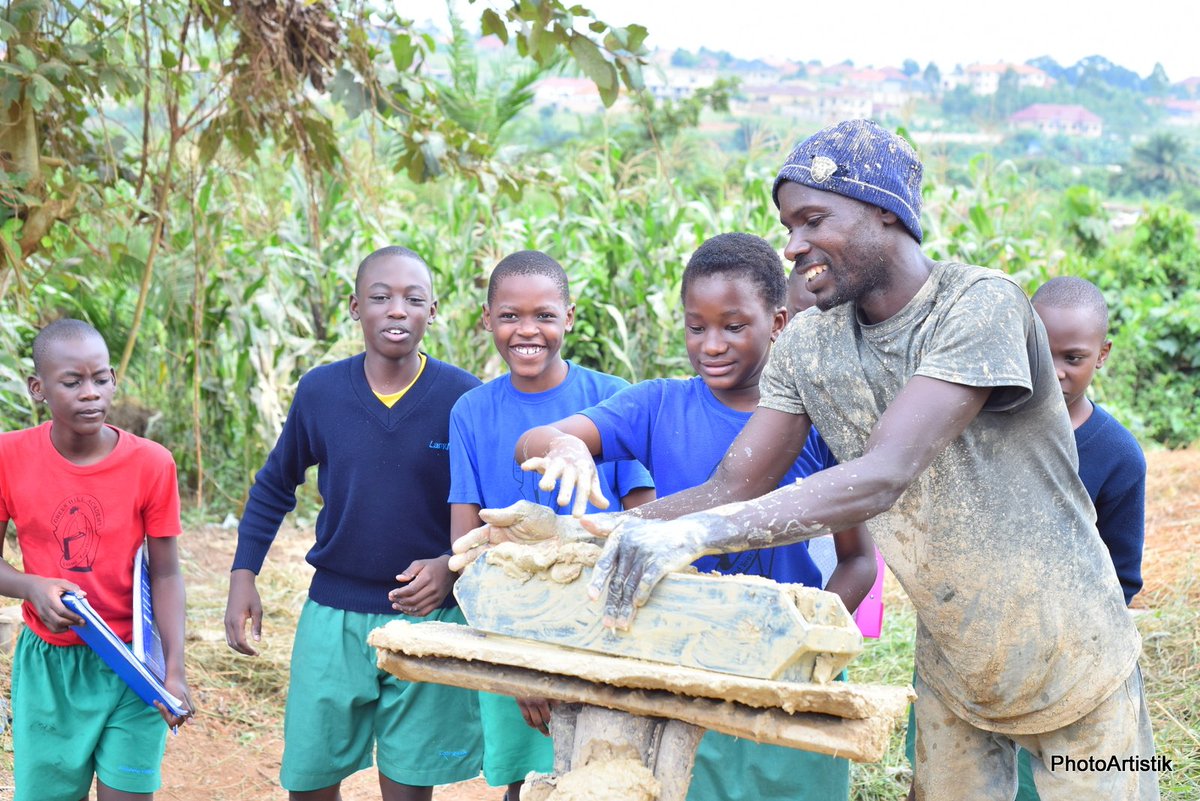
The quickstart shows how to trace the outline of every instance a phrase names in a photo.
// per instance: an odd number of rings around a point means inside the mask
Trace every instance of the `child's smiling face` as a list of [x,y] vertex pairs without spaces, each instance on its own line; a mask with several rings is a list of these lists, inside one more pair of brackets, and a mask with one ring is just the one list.
[[696,279],[689,284],[684,299],[687,353],[693,368],[719,400],[733,406],[728,397],[730,393],[756,390],[760,374],[767,361],[771,343],[781,330],[785,321],[785,315],[782,309],[770,309],[753,282],[738,280],[729,274],[719,273]]
[[497,350],[509,368],[513,385],[522,392],[542,392],[557,386],[565,376],[565,365],[560,355],[565,333],[572,329],[574,317],[574,305],[564,302],[562,288],[548,276],[533,273],[508,275],[494,288],[492,301],[484,305],[484,326],[492,335]]

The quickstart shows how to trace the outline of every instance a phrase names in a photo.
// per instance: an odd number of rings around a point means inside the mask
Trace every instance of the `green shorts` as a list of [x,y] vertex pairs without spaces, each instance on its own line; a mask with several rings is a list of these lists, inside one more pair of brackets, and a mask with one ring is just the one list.
[[279,783],[290,792],[311,791],[335,785],[353,773],[372,766],[373,752],[381,773],[394,782],[412,786],[432,786],[471,779],[479,775],[482,749],[476,692],[453,687],[403,681],[376,667],[376,650],[365,642],[370,631],[393,620],[464,622],[458,608],[438,610],[424,618],[390,614],[368,614],[335,609],[306,600],[294,639],[284,730],[285,744]]
[[[779,746],[759,743],[710,731],[705,733],[698,747],[693,774],[687,797],[688,801],[846,801],[849,797],[849,762],[845,759]],[[847,675],[844,670],[837,678],[844,681]]]
[[849,798],[849,762],[845,759],[737,738],[710,731],[705,733],[699,746],[687,799],[691,801],[845,801]]
[[488,784],[495,787],[523,781],[529,772],[549,773],[553,768],[553,739],[528,726],[515,699],[507,696],[481,692],[477,696],[484,736],[483,774]]
[[144,703],[95,652],[86,646],[51,646],[27,628],[21,631],[12,661],[12,723],[15,801],[75,801],[88,795],[94,775],[112,789],[132,793],[151,793],[159,789],[167,726],[158,711]]

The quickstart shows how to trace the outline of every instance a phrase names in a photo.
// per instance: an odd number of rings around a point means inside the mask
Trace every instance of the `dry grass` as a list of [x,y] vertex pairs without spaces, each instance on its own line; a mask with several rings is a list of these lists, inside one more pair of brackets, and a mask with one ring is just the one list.
[[[302,559],[312,541],[309,530],[295,527],[281,531],[258,583],[266,612],[261,654],[253,660],[233,653],[224,643],[223,620],[228,571],[235,543],[234,531],[213,526],[193,527],[179,543],[186,567],[189,596],[189,677],[201,714],[176,738],[169,738],[161,799],[172,801],[246,801],[283,796],[276,783],[282,745],[281,726],[292,634],[311,572]],[[1200,801],[1200,578],[1200,480],[1200,450],[1150,453],[1145,564],[1146,589],[1135,604],[1144,610],[1137,619],[1145,641],[1142,664],[1159,752],[1173,760],[1175,770],[1160,779],[1164,799]],[[914,616],[905,595],[891,582],[887,587],[884,638],[872,644],[851,670],[854,680],[907,683],[911,680]],[[854,798],[858,801],[897,801],[905,796],[909,780],[901,730],[897,732],[886,758],[878,765],[854,766]],[[437,791],[439,801],[495,801],[500,794],[477,781]],[[372,771],[364,771],[346,782],[343,797],[348,801],[379,798]],[[11,741],[6,733],[0,737],[0,799],[11,791]],[[0,655],[0,689],[7,698],[8,657]]]

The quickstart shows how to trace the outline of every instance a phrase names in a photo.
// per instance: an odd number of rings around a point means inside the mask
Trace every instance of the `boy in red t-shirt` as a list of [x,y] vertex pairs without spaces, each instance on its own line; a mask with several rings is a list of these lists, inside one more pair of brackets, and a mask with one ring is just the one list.
[[86,798],[95,775],[100,801],[153,793],[161,783],[160,769],[167,729],[185,721],[162,708],[149,708],[69,627],[84,622],[62,604],[61,595],[68,590],[84,596],[124,642],[132,640],[133,566],[137,549],[147,537],[153,603],[167,667],[166,688],[193,710],[184,670],[184,589],[175,537],[181,532],[174,458],[161,446],[104,423],[116,386],[105,341],[91,325],[67,318],[47,325],[33,342],[34,371],[27,384],[33,400],[50,408],[51,421],[37,427],[0,434],[0,549],[10,520],[15,524],[25,572],[0,559],[0,595],[21,599],[27,629],[21,632],[13,659],[12,694],[15,800],[74,801]]

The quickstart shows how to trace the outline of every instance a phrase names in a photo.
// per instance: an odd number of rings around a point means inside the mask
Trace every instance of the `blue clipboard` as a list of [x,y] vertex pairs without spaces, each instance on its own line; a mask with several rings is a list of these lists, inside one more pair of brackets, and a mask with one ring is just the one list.
[[181,700],[170,693],[156,676],[137,658],[126,644],[120,639],[87,601],[71,592],[61,595],[64,605],[84,619],[87,625],[71,627],[117,674],[144,702],[151,706],[157,700],[176,716],[185,716],[189,713]]

